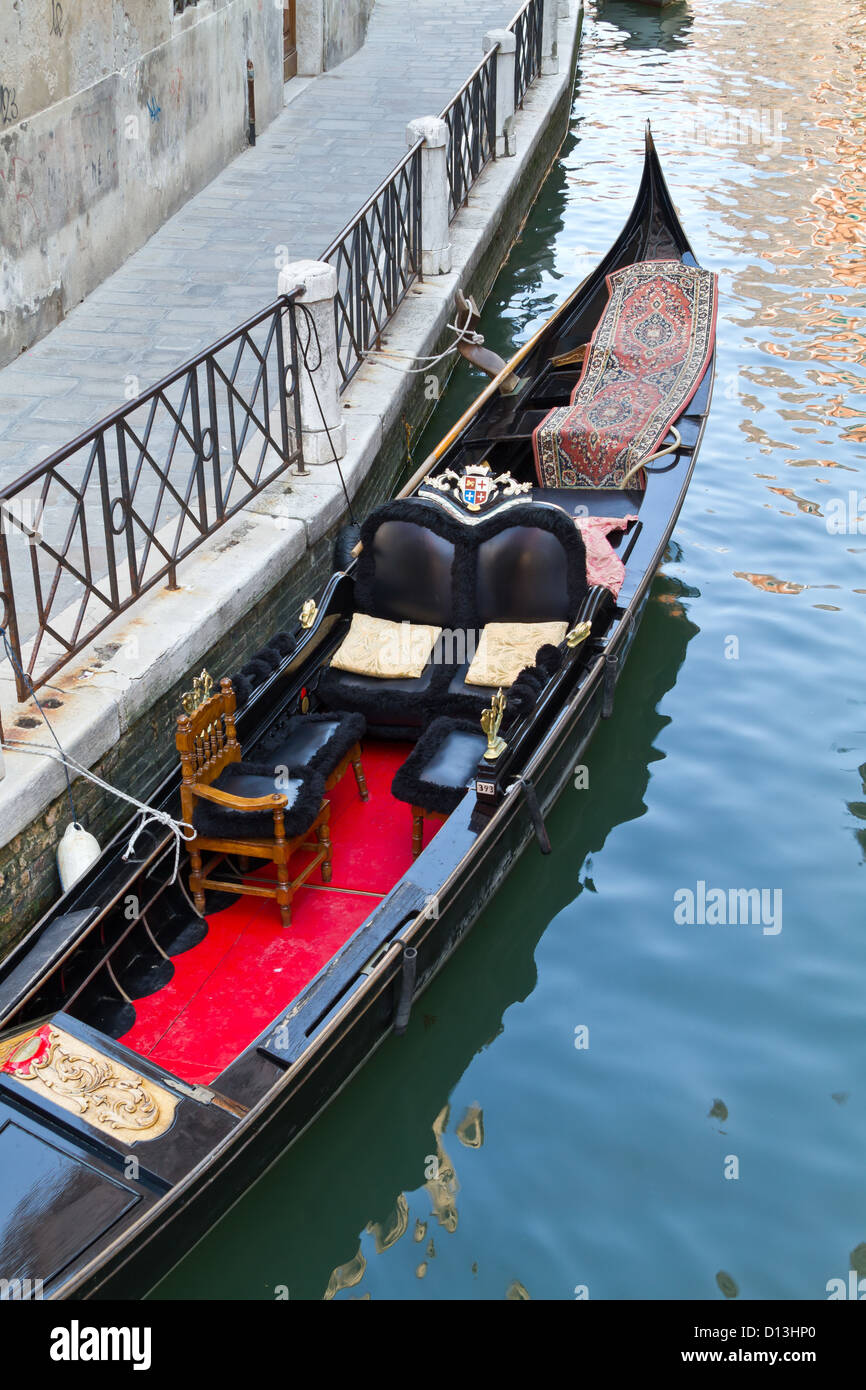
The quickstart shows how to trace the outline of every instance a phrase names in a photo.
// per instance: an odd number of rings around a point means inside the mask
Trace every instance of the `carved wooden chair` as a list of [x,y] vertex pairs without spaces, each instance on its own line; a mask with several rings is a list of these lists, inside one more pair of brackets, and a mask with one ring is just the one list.
[[[205,889],[276,899],[284,928],[291,923],[291,902],[296,891],[319,865],[323,882],[331,881],[330,805],[324,797],[325,778],[317,771],[302,767],[291,768],[278,784],[273,765],[243,761],[235,729],[235,695],[230,679],[222,679],[218,694],[212,694],[213,682],[204,670],[183,702],[185,713],[178,718],[176,740],[182,768],[181,794],[182,818],[196,830],[196,838],[189,842],[191,891],[197,911],[205,913]],[[213,870],[229,854],[274,862],[278,880],[232,881],[212,878]],[[293,880],[288,867],[294,854],[302,849],[314,855]],[[203,852],[214,852],[204,865]]]

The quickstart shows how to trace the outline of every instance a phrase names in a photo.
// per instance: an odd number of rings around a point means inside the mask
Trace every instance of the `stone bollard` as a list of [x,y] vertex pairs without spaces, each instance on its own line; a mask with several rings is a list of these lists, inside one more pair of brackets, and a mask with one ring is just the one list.
[[[340,375],[338,363],[334,305],[337,289],[337,273],[329,263],[303,259],[289,264],[280,271],[279,293],[287,293],[301,285],[305,290],[299,301],[310,313],[315,330],[314,334],[304,314],[299,312],[297,319],[301,413],[304,459],[306,463],[325,464],[334,461],[334,450],[340,459],[346,452],[346,430],[340,403]],[[284,329],[286,361],[290,360],[291,347],[287,324]],[[303,363],[303,349],[307,352],[309,368]]]
[[541,75],[548,75],[555,74],[559,71],[558,60],[558,31],[560,0],[543,0]]
[[450,242],[449,205],[449,189],[447,167],[447,149],[449,134],[447,123],[439,117],[424,117],[411,121],[407,127],[407,142],[410,149],[420,139],[425,140],[421,153],[422,245],[421,269],[423,277],[449,273],[452,263],[452,250]]
[[489,52],[498,45],[496,60],[496,113],[495,117],[496,143],[495,153],[497,157],[516,155],[516,136],[514,130],[514,94],[516,51],[516,36],[511,30],[495,29],[485,34],[483,41],[484,53]]

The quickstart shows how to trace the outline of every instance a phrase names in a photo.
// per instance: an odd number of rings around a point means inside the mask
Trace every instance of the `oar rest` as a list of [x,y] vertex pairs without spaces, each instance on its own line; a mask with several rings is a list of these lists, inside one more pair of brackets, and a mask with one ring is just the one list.
[[[320,771],[298,765],[277,767],[267,762],[244,762],[234,726],[235,696],[230,679],[222,679],[219,692],[212,696],[210,678],[203,672],[190,695],[184,697],[184,713],[177,720],[176,746],[180,756],[182,777],[180,791],[183,820],[196,831],[190,843],[190,890],[197,910],[205,915],[205,890],[272,898],[278,903],[283,926],[290,925],[292,896],[319,865],[323,882],[331,880],[331,850],[329,830],[329,803],[324,798],[325,778]],[[212,874],[227,854],[269,861],[276,865],[277,881],[262,879],[220,880]],[[290,876],[289,863],[296,851],[308,851],[312,856],[294,879]],[[214,852],[205,865],[202,853]]]
[[326,709],[360,711],[383,735],[416,738],[431,718],[448,710],[450,698],[459,694],[480,710],[490,700],[486,687],[466,688],[465,679],[486,626],[547,627],[536,646],[561,639],[587,593],[585,548],[572,520],[558,507],[513,501],[488,515],[462,517],[455,511],[418,497],[389,502],[374,511],[363,525],[355,585],[355,614],[346,640],[322,675],[316,693]]

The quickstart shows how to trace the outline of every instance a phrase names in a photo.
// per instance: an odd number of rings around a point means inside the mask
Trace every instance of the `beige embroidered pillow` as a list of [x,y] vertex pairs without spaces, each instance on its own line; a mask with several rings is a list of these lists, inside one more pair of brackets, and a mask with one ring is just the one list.
[[354,613],[348,634],[332,659],[331,665],[335,668],[358,674],[395,679],[420,676],[442,631],[440,627],[385,620],[360,613]]
[[546,643],[556,645],[562,641],[569,625],[562,621],[542,623],[490,623],[484,627],[475,655],[465,679],[468,685],[509,688],[521,670],[534,664],[537,650]]

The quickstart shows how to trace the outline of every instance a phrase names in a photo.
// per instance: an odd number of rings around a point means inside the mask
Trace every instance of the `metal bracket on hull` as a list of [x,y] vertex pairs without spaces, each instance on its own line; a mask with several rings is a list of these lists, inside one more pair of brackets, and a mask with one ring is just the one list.
[[512,783],[513,787],[521,787],[523,792],[532,825],[541,853],[546,855],[551,853],[551,843],[547,832],[537,794],[532,780],[521,776]]
[[603,691],[601,717],[605,719],[610,718],[613,712],[615,687],[618,675],[619,657],[609,652],[604,659]]
[[394,1020],[394,1031],[396,1035],[401,1036],[406,1032],[410,1016],[416,978],[417,964],[417,949],[410,946],[405,946],[402,955],[402,969],[400,993]]

